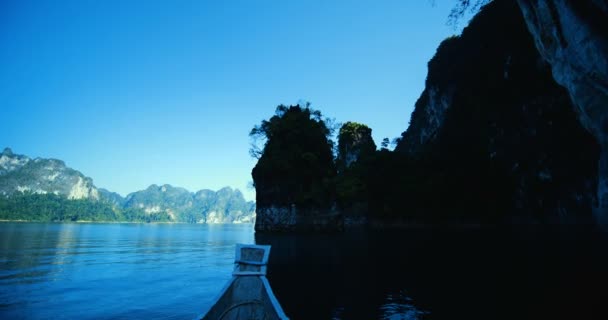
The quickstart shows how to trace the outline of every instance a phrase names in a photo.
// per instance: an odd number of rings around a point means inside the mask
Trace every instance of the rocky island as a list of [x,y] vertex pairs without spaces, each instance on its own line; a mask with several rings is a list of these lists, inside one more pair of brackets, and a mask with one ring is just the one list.
[[[306,106],[279,106],[274,116],[252,130],[252,137],[262,137],[263,143],[254,153],[259,160],[252,172],[257,194],[256,231],[341,230],[345,224],[386,225],[398,223],[414,224],[495,223],[604,224],[608,221],[608,162],[606,140],[608,93],[608,7],[607,1],[541,0],[496,1],[478,1],[485,4],[459,36],[453,36],[442,42],[428,65],[426,86],[415,106],[409,126],[395,142],[394,151],[387,150],[388,138],[379,151],[371,139],[371,129],[362,124],[345,123],[339,131],[337,149],[331,138],[333,128],[322,118],[321,113]],[[470,1],[461,1],[461,5],[468,6]]]

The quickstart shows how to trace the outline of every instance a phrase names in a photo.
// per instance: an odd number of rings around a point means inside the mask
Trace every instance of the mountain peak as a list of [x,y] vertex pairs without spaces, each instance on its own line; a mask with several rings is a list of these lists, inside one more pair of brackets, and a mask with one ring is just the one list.
[[98,190],[94,185],[91,178],[86,177],[80,172],[69,167],[67,167],[63,161],[56,159],[36,158],[32,160],[28,157],[24,155],[14,154],[11,149],[6,147],[0,155],[0,193],[5,194],[13,194],[27,192],[38,194],[52,194],[64,196],[70,199],[99,199]]
[[12,148],[6,147],[5,147],[2,153],[0,154],[2,155],[11,156],[15,155],[14,154],[11,149]]

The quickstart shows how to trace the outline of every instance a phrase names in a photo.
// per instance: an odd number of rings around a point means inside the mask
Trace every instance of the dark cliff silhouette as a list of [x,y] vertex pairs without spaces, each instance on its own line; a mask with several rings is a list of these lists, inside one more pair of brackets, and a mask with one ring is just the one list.
[[256,231],[292,231],[298,229],[316,229],[333,228],[339,224],[340,216],[333,208],[335,196],[334,186],[331,182],[335,175],[335,167],[332,153],[333,143],[330,138],[331,132],[319,111],[297,105],[288,107],[281,105],[276,108],[275,116],[253,128],[250,136],[265,139],[263,149],[259,151],[253,150],[253,154],[259,154],[259,160],[251,172],[256,190]]
[[[294,200],[304,196],[311,203],[329,208],[334,204],[346,222],[379,225],[399,224],[510,223],[594,223],[593,209],[597,204],[600,150],[601,144],[580,120],[580,115],[568,89],[557,83],[551,65],[540,53],[517,2],[496,0],[484,6],[460,35],[446,39],[428,64],[429,68],[425,89],[417,102],[408,128],[398,140],[395,152],[384,148],[375,152],[369,141],[356,146],[353,142],[371,140],[371,129],[364,125],[348,123],[343,127],[334,165],[326,164],[332,170],[318,171],[313,176],[322,193],[300,192],[298,188],[308,189],[297,179],[289,179],[294,185],[264,177],[259,169],[262,158],[254,170],[254,179],[258,196],[258,207],[282,206],[297,226],[295,210],[288,211],[290,205],[303,206]],[[282,162],[275,159],[275,165],[265,159],[266,173],[276,170]],[[295,171],[275,176],[302,175],[308,168],[290,168]],[[356,156],[351,150],[366,150]],[[289,130],[302,133],[292,125]],[[276,212],[276,216],[290,217]]]

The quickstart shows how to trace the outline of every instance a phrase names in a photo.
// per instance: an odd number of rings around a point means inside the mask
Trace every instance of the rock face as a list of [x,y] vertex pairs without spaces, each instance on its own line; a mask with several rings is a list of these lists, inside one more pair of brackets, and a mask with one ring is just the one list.
[[193,207],[192,194],[188,191],[186,189],[173,187],[169,185],[158,186],[153,184],[144,190],[135,192],[127,195],[124,206],[127,208],[137,208],[142,209],[147,213],[154,213],[165,212],[174,220],[178,221],[176,214],[178,212],[182,212]]
[[352,122],[346,122],[340,129],[338,143],[338,157],[336,161],[337,163],[338,172],[342,172],[350,167],[359,160],[366,157],[370,157],[376,150],[376,146],[372,137],[372,129],[363,124]]
[[100,195],[100,198],[107,202],[109,202],[112,206],[117,207],[123,207],[125,203],[125,198],[124,198],[119,194],[108,190],[103,188],[99,188],[98,190]]
[[256,230],[268,232],[294,231],[297,227],[297,210],[294,205],[290,207],[286,206],[271,206],[260,207],[256,211],[258,219],[256,221]]
[[73,169],[67,167],[63,161],[54,159],[43,159],[41,158],[31,159],[27,156],[14,154],[11,149],[5,148],[0,155],[0,194],[9,195],[15,192],[28,192],[40,194],[44,194],[51,193],[65,196],[70,199],[89,199],[100,200],[100,195],[98,190],[93,184],[92,179]]
[[[452,100],[455,93],[457,83],[456,79],[449,79],[452,81],[444,81],[441,72],[453,74],[459,74],[463,72],[462,70],[455,70],[459,65],[448,66],[452,61],[445,61],[445,57],[438,56],[440,52],[446,52],[460,43],[458,37],[453,37],[447,39],[442,42],[437,50],[437,55],[428,63],[429,73],[426,80],[425,89],[416,103],[415,108],[411,116],[409,127],[403,134],[399,142],[396,147],[396,151],[411,153],[417,153],[422,147],[436,139],[440,129],[443,125],[448,108],[452,105]],[[430,70],[438,70],[438,73],[431,73]]]
[[299,208],[295,205],[290,206],[266,206],[257,209],[256,231],[265,232],[296,232],[301,231],[305,232],[318,231],[331,231],[342,230],[344,226],[344,220],[342,214],[335,208],[328,210],[324,208]]
[[527,26],[541,55],[551,66],[553,76],[556,81],[566,88],[575,106],[576,113],[581,124],[592,133],[599,143],[602,150],[599,162],[598,205],[595,210],[597,219],[601,224],[608,225],[608,59],[608,1],[602,0],[517,0],[522,12]]
[[329,138],[331,132],[325,123],[320,112],[298,105],[286,107],[281,105],[277,107],[275,115],[252,130],[252,134],[261,134],[267,139],[258,161],[252,171],[252,176],[256,190],[256,232],[336,230],[342,227],[342,218],[335,205],[335,191],[331,183],[335,176],[335,168],[332,151],[333,144]]
[[209,190],[201,190],[195,193],[192,193],[185,189],[166,184],[161,186],[152,185],[145,190],[132,193],[126,197],[124,207],[142,209],[149,213],[165,212],[175,221],[195,223],[251,223],[255,221],[255,206],[253,202],[247,202],[240,191],[226,187],[216,192]]
[[369,193],[366,187],[365,179],[370,163],[375,156],[376,146],[372,136],[372,129],[363,124],[354,122],[346,122],[341,126],[338,137],[338,146],[336,164],[338,174],[335,180],[337,206],[344,215],[344,225],[348,227],[356,225],[363,225],[367,223],[367,216],[369,209]]
[[591,209],[596,200],[599,150],[597,142],[579,123],[569,93],[553,79],[550,66],[538,52],[517,5],[514,1],[495,0],[481,10],[459,37],[452,37],[443,42],[430,62],[426,88],[417,102],[408,128],[395,150],[409,155],[437,159],[438,166],[444,166],[444,172],[464,171],[458,181],[452,181],[455,186],[466,186],[478,193],[472,199],[481,199],[484,190],[477,190],[471,181],[488,181],[485,172],[477,169],[482,164],[503,180],[493,182],[494,186],[505,189],[510,214],[527,220],[546,219],[553,221],[566,221],[591,218]]

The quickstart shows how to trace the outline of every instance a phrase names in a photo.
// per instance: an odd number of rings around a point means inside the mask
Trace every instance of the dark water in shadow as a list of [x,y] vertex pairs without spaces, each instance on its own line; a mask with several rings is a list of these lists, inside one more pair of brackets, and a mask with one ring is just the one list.
[[357,232],[329,235],[277,235],[255,234],[256,243],[272,245],[268,277],[274,291],[288,316],[293,319],[591,319],[608,319],[608,243],[606,235],[586,228],[545,228],[535,227],[511,229],[486,228],[478,229],[420,229],[374,232]]

